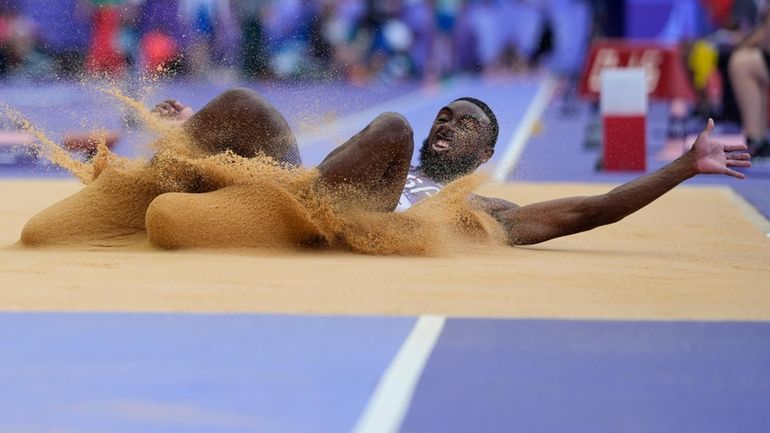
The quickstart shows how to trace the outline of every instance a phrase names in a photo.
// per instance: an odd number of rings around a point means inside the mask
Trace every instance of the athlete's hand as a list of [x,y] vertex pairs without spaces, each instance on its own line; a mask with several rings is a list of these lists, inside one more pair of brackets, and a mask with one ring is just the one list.
[[731,169],[731,167],[751,167],[750,161],[751,157],[745,144],[725,144],[715,141],[710,137],[714,127],[714,121],[710,118],[705,129],[699,134],[692,148],[689,152],[694,161],[694,163],[698,174],[723,174],[742,179],[746,178],[744,174]]
[[173,121],[184,121],[190,118],[194,113],[191,108],[175,100],[167,100],[156,105],[151,111],[153,113],[159,116],[160,118]]

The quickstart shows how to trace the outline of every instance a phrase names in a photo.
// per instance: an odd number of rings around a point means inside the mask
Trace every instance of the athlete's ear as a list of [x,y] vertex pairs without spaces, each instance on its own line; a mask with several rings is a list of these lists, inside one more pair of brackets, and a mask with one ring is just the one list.
[[482,163],[486,163],[493,156],[494,152],[494,148],[490,146],[486,146],[484,150],[482,156]]

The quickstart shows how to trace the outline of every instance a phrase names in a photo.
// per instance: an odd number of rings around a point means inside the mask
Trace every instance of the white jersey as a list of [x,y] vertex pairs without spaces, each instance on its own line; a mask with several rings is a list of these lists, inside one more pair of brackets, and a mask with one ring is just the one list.
[[396,212],[403,212],[418,202],[428,197],[435,195],[443,188],[442,184],[435,182],[426,176],[419,167],[410,167],[406,182],[396,210]]

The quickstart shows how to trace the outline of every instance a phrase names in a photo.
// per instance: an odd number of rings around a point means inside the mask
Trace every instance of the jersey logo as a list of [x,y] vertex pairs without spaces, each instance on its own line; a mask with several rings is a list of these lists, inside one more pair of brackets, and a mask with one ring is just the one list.
[[407,176],[404,188],[398,204],[397,211],[403,211],[425,198],[433,196],[440,192],[443,186],[428,179],[424,179],[420,176],[415,174],[409,173]]

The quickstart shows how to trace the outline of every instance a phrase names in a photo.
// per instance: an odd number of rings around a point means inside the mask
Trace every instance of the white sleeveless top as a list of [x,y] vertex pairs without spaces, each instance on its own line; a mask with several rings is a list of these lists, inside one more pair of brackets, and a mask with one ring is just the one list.
[[395,212],[403,212],[418,202],[428,197],[435,195],[443,188],[442,184],[433,181],[426,176],[419,167],[410,167],[405,185],[397,207]]

